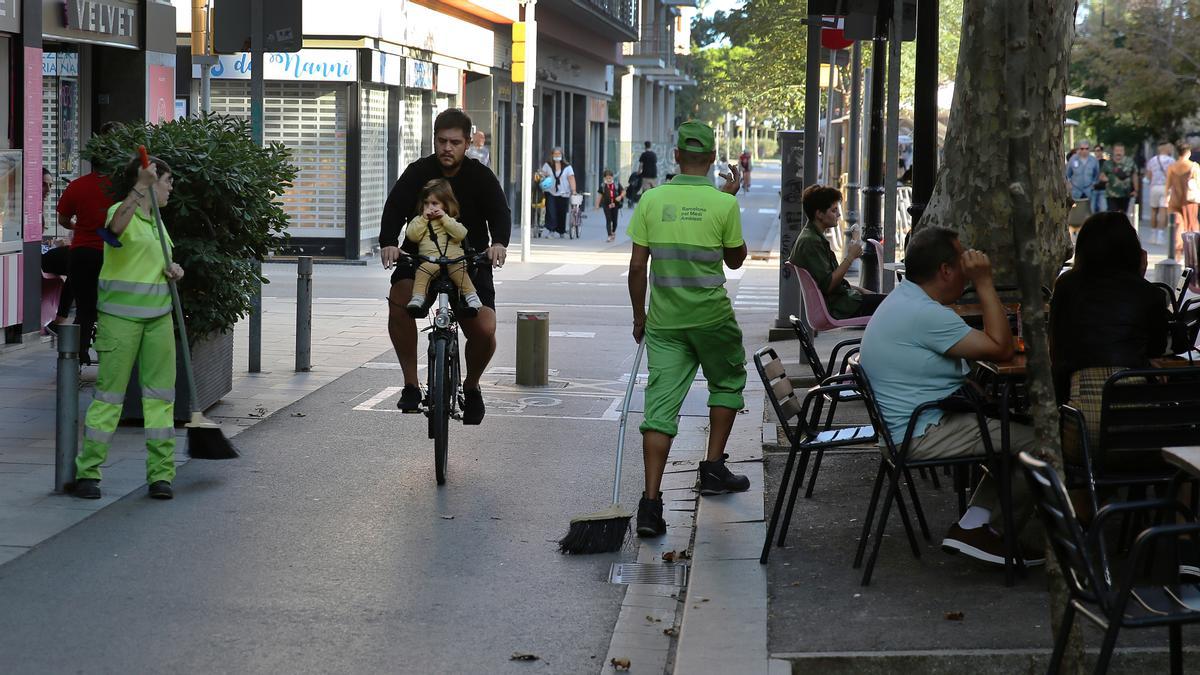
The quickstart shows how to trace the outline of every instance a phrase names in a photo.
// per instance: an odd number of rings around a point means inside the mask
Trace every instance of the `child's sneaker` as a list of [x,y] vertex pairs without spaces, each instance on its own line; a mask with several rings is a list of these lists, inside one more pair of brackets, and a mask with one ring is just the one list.
[[414,318],[424,318],[428,313],[421,298],[413,297],[406,307],[406,311]]
[[483,306],[478,294],[473,292],[463,296],[463,300],[465,301],[465,307],[462,308],[462,312],[465,317],[472,317],[477,316],[479,309]]

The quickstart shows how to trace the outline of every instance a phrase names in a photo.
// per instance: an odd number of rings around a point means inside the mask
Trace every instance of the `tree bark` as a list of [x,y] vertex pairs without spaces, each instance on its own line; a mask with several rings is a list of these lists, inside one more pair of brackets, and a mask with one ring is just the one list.
[[[1063,173],[1062,137],[1069,51],[1074,37],[1074,0],[968,0],[964,5],[963,34],[942,166],[929,205],[916,228],[939,225],[959,231],[964,246],[988,252],[1000,284],[1018,283],[1021,298],[1023,333],[1029,360],[1027,384],[1038,445],[1035,452],[1062,473],[1060,432],[1050,367],[1046,316],[1041,287],[1050,286],[1069,250],[1064,224],[1067,211],[1067,191]],[[1047,550],[1047,570],[1053,630],[1057,633],[1068,598],[1066,583],[1052,551]],[[1078,621],[1066,649],[1060,673],[1082,673],[1083,647]]]

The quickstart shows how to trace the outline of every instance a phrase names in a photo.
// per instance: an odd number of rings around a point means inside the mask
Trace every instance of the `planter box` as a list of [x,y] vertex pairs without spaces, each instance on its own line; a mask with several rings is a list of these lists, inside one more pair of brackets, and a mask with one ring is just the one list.
[[[215,334],[197,342],[192,351],[192,364],[196,379],[197,396],[199,400],[198,410],[204,411],[211,407],[232,390],[233,352],[233,332]],[[121,421],[142,420],[141,390],[138,380],[138,370],[135,364],[127,390]],[[191,405],[181,358],[177,357],[176,394],[174,413],[176,421],[186,421],[190,419]]]

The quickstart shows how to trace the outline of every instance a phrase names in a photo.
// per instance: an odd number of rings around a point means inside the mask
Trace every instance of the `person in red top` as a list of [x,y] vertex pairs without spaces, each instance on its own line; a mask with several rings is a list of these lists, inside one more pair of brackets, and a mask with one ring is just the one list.
[[739,163],[741,167],[743,179],[743,189],[750,189],[751,160],[751,156],[748,150],[744,149],[739,157]]
[[[91,364],[89,351],[97,317],[98,281],[103,259],[104,244],[97,231],[104,227],[108,209],[115,201],[109,196],[110,184],[109,178],[93,171],[71,182],[60,197],[57,207],[58,221],[61,226],[73,230],[68,274],[76,304],[76,321],[80,326],[79,356],[82,363]],[[99,135],[107,132],[115,125],[108,123],[101,128]]]
[[606,169],[603,174],[603,181],[599,187],[596,200],[596,209],[602,209],[606,219],[607,235],[607,241],[614,241],[620,207],[625,195],[625,190],[615,179],[612,170]]

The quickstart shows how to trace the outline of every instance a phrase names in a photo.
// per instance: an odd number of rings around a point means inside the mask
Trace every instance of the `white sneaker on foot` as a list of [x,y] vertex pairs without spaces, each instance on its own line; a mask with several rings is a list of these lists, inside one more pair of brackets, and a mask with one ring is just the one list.
[[464,300],[469,307],[477,310],[482,307],[482,303],[477,293],[469,293],[464,296]]

